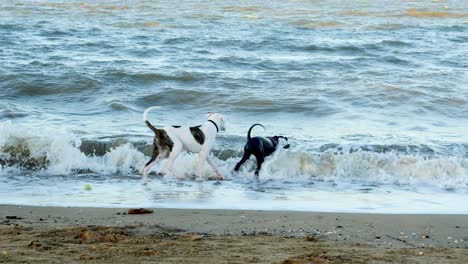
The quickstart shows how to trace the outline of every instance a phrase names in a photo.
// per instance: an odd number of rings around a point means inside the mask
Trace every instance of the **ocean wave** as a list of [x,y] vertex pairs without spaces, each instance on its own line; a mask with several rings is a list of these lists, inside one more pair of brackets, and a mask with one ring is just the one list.
[[329,21],[311,20],[310,20],[303,19],[295,21],[291,22],[291,23],[299,28],[310,29],[330,28],[334,28],[343,27],[345,24],[335,21]]
[[116,111],[128,111],[139,112],[139,110],[135,109],[136,108],[127,103],[125,103],[119,100],[111,100],[105,102],[106,106],[108,106],[111,110]]
[[295,51],[303,51],[315,53],[334,54],[360,57],[375,56],[380,53],[384,52],[388,49],[393,48],[410,48],[414,45],[408,42],[399,40],[391,39],[385,39],[377,42],[357,43],[349,43],[334,45],[336,44],[324,44],[294,45],[289,46],[285,48]]
[[415,155],[424,156],[437,155],[438,153],[434,149],[429,146],[423,144],[419,145],[415,145],[407,144],[403,145],[393,144],[384,145],[374,144],[356,144],[348,145],[328,143],[320,146],[318,150],[321,152],[333,151],[334,154],[351,154],[357,152],[371,152],[383,154],[388,153],[396,153],[406,155]]
[[0,23],[0,30],[5,31],[20,31],[26,29],[24,26],[16,23]]
[[262,6],[227,6],[222,8],[224,12],[237,12],[241,13],[246,12],[259,12],[267,10],[271,10],[270,9]]
[[1,87],[2,87],[7,95],[14,96],[33,96],[65,94],[71,94],[78,93],[95,89],[99,86],[100,82],[91,77],[81,73],[75,72],[68,72],[58,75],[45,75],[41,73],[33,74],[23,74],[19,75],[13,74],[5,75],[0,77],[2,81]]
[[[322,180],[338,182],[342,181],[351,182],[356,181],[374,184],[401,184],[418,186],[422,184],[439,186],[443,188],[466,188],[468,181],[468,157],[466,153],[468,146],[464,145],[443,146],[450,153],[443,154],[434,148],[423,145],[363,145],[324,144],[305,151],[293,146],[290,150],[281,149],[266,159],[260,175],[261,179],[284,180]],[[89,140],[81,139],[74,135],[65,131],[31,131],[13,126],[12,122],[2,122],[0,126],[0,171],[15,168],[19,171],[31,171],[43,174],[56,175],[73,175],[85,173],[108,175],[120,174],[118,175],[138,174],[152,152],[151,139],[145,140],[133,141],[126,137]],[[252,178],[255,165],[254,159],[247,161],[238,174],[231,171],[242,155],[243,137],[234,137],[228,139],[235,147],[226,147],[220,137],[222,148],[215,147],[213,154],[223,173],[229,178],[243,177]],[[195,175],[198,161],[197,155],[184,153],[175,163],[176,174],[190,178]],[[164,161],[154,167],[154,172],[163,173]],[[206,174],[212,173],[207,165]],[[299,147],[302,143],[292,142]]]
[[11,122],[0,123],[0,164],[2,169],[14,167],[20,170],[31,170],[52,175],[66,175],[75,174],[81,172],[89,172],[106,174],[121,173],[135,173],[144,163],[145,155],[130,144],[116,144],[107,152],[102,156],[86,153],[81,150],[82,140],[75,135],[63,130],[56,130],[50,131],[45,129],[39,133],[24,128],[14,127]]
[[205,75],[202,73],[183,71],[178,71],[170,73],[142,72],[131,72],[122,70],[110,69],[102,71],[98,73],[105,78],[109,78],[114,80],[135,82],[144,83],[153,83],[163,81],[175,81],[183,83],[192,83],[204,79]]
[[30,114],[28,111],[24,110],[20,107],[14,104],[0,104],[0,118],[11,119],[19,118],[28,116]]
[[439,30],[442,32],[463,32],[467,29],[465,28],[467,27],[460,25],[456,24],[458,25],[454,25],[442,26],[438,27],[438,31]]
[[74,35],[72,31],[63,30],[61,29],[54,28],[50,29],[45,29],[38,32],[40,36],[52,38],[53,37],[60,37],[60,38]]
[[377,45],[381,45],[393,47],[409,47],[413,46],[413,44],[409,42],[405,41],[397,40],[383,40]]
[[213,91],[188,89],[161,88],[151,94],[143,96],[137,99],[138,104],[147,106],[156,105],[160,105],[173,106],[178,108],[183,107],[195,107],[203,109],[211,109],[214,105],[217,108],[230,109],[237,112],[256,112],[271,113],[280,112],[299,113],[306,112],[313,113],[314,116],[327,116],[332,115],[341,111],[340,109],[332,106],[326,101],[319,99],[310,99],[306,100],[302,97],[298,96],[294,97],[290,96],[287,100],[273,100],[269,97],[265,97],[263,93],[259,95],[254,94],[247,96],[243,94],[233,94],[226,90],[217,90]]
[[129,29],[138,28],[152,28],[157,27],[155,28],[160,28],[164,27],[160,22],[156,21],[137,22],[120,22],[120,21],[116,23],[113,25],[119,28]]
[[341,54],[364,55],[367,54],[366,47],[362,47],[355,45],[334,45],[336,46],[330,45],[317,45],[313,44],[311,45],[301,46],[297,46],[297,49],[305,51],[314,52],[338,53]]
[[138,100],[147,105],[180,105],[203,106],[210,102],[215,101],[217,96],[224,97],[222,93],[217,93],[206,91],[187,89],[164,88],[158,89],[158,91],[148,95],[142,97]]
[[393,64],[401,66],[413,66],[415,65],[412,61],[404,59],[395,55],[387,55],[389,56],[384,56],[379,59],[383,61],[384,62],[389,64]]
[[388,22],[380,24],[367,26],[371,29],[382,30],[396,31],[397,30],[406,29],[410,27],[412,26],[410,25],[394,23],[391,23]]
[[454,38],[449,39],[451,40],[451,41],[459,43],[464,43],[468,42],[468,37],[466,36],[458,36]]
[[172,38],[168,38],[163,41],[164,44],[169,45],[187,44],[195,41],[194,40],[194,39],[187,37],[170,37]]
[[438,11],[420,10],[412,8],[413,9],[408,9],[405,15],[406,16],[414,17],[419,18],[458,18],[467,17],[468,15],[466,14],[461,13],[457,13],[442,11]]

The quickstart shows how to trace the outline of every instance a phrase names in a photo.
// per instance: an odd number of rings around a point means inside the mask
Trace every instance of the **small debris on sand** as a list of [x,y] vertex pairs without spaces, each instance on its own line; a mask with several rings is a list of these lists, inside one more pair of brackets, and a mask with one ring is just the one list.
[[13,216],[5,216],[6,219],[15,220],[19,220],[23,219],[23,217]]
[[149,214],[153,213],[153,210],[141,208],[137,208],[139,209],[130,209],[128,210],[128,214]]

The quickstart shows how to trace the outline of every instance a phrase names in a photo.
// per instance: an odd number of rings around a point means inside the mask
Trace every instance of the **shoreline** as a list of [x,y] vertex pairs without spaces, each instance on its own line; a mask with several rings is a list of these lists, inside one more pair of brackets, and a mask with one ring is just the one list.
[[[128,208],[100,208],[0,205],[0,233],[4,238],[0,244],[0,249],[7,253],[2,255],[4,260],[21,262],[23,256],[42,258],[57,258],[57,262],[75,260],[96,260],[119,261],[114,255],[101,252],[93,251],[93,247],[113,248],[122,254],[130,247],[135,248],[135,252],[127,256],[123,262],[132,261],[151,262],[156,256],[160,263],[182,262],[198,262],[202,263],[237,262],[275,263],[295,259],[301,263],[314,263],[314,259],[338,263],[347,263],[354,259],[357,263],[370,262],[375,263],[391,261],[398,254],[417,262],[428,262],[461,263],[468,258],[468,215],[412,215],[270,211],[177,209],[164,209],[152,208],[153,214],[133,215],[127,214]],[[143,256],[137,255],[147,248],[155,250],[154,246],[161,247],[167,246],[167,252]],[[75,243],[83,246],[84,253],[63,252],[71,249]],[[282,246],[288,247],[280,250],[276,256],[269,251]],[[139,240],[148,241],[143,243],[144,249],[140,248]],[[195,252],[188,250],[194,247],[202,247]],[[217,247],[213,245],[226,243],[226,247]],[[43,246],[28,245],[32,241]],[[257,251],[264,249],[264,254]],[[228,258],[224,261],[220,256]]]

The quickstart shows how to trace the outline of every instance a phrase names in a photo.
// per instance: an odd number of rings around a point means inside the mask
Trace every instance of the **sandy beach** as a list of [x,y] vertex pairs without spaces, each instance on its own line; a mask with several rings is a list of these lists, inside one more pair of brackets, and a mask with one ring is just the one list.
[[31,263],[39,261],[50,263],[96,262],[133,263],[390,263],[465,263],[468,258],[468,215],[423,215],[359,214],[302,212],[154,209],[152,214],[130,215],[127,208],[95,208],[41,207],[0,205],[0,236],[1,263]]

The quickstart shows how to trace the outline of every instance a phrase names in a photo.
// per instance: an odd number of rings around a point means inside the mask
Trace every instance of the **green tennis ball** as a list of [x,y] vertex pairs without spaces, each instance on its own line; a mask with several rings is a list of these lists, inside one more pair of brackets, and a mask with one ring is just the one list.
[[86,184],[84,188],[86,190],[91,190],[92,188],[90,184]]

